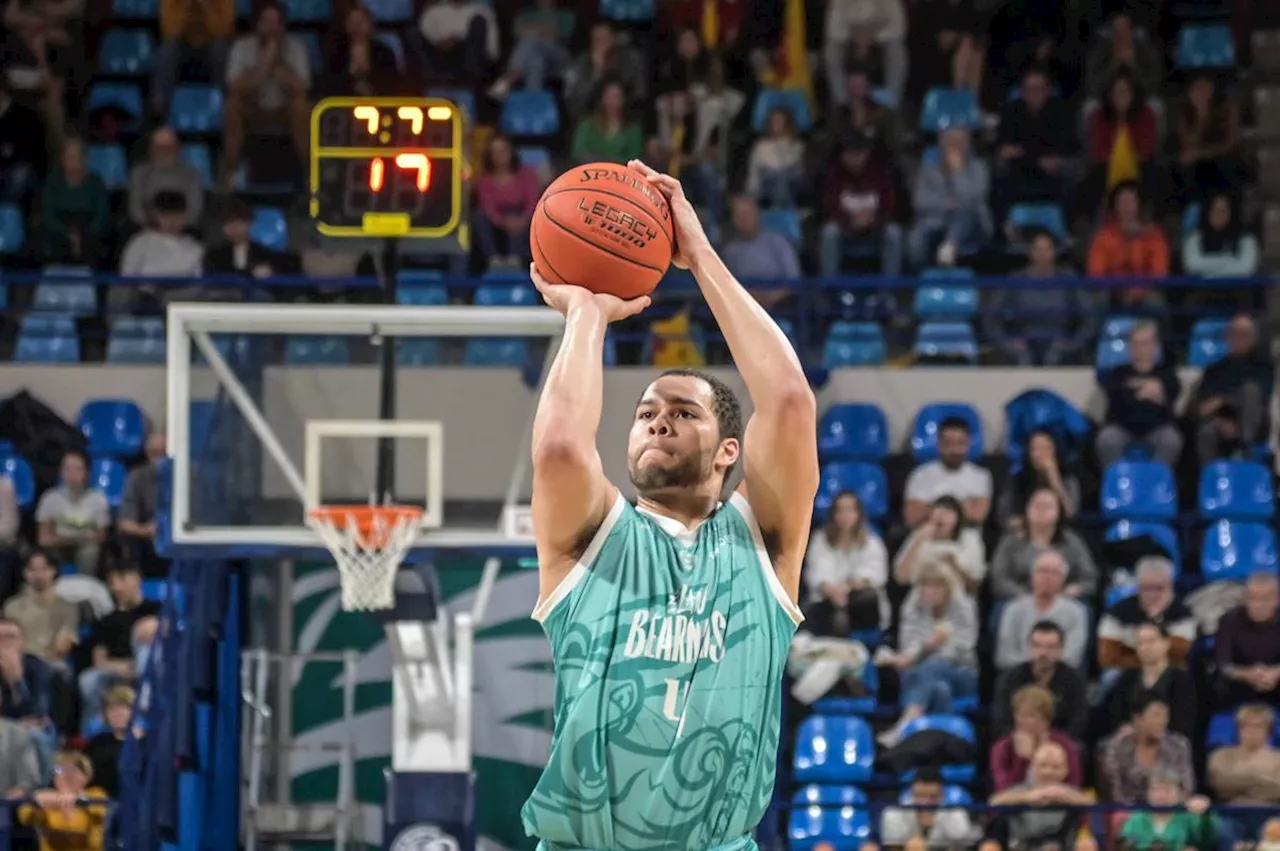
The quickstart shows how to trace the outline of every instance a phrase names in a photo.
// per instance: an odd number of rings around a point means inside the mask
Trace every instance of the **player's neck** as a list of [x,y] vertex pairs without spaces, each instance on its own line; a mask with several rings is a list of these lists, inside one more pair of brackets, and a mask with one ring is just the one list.
[[693,528],[710,516],[716,509],[719,503],[719,495],[699,488],[675,491],[645,494],[640,495],[637,500],[637,507],[658,515],[671,518],[681,523],[687,528]]

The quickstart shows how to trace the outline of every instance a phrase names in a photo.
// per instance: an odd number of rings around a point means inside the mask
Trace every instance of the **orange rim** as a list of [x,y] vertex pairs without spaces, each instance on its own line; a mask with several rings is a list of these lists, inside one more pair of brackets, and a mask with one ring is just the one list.
[[310,516],[315,520],[336,528],[343,529],[353,526],[368,547],[381,548],[386,542],[389,530],[399,522],[405,520],[416,523],[422,517],[423,509],[412,506],[374,506],[353,504],[324,506],[310,510]]

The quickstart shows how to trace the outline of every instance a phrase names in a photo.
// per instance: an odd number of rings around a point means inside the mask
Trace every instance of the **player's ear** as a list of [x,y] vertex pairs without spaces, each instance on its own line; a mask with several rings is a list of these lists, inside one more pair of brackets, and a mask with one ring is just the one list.
[[716,455],[715,462],[717,469],[722,470],[726,470],[732,467],[739,459],[741,449],[741,445],[739,440],[735,438],[726,438],[721,441]]

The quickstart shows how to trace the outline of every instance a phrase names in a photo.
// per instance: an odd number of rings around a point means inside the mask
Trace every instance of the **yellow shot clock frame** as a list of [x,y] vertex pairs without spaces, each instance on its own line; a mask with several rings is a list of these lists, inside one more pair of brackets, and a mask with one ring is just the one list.
[[[457,237],[465,247],[469,242],[464,214],[467,182],[464,136],[464,111],[450,101],[438,98],[372,97],[330,97],[320,101],[312,108],[309,173],[310,213],[319,232],[326,237],[435,239]],[[333,224],[332,218],[354,218],[330,215],[320,197],[328,190],[322,183],[322,165],[335,160],[361,160],[390,162],[389,172],[399,168],[412,168],[424,155],[427,159],[425,167],[430,169],[429,187],[449,188],[451,197],[446,221],[424,226],[414,222],[411,211],[365,211],[356,223]],[[372,132],[399,122],[401,144],[387,144],[393,138],[390,132],[371,133],[372,144],[334,144],[322,134],[325,117],[337,113],[353,126],[368,121]],[[417,136],[428,136],[437,142],[432,147],[412,143]],[[438,124],[447,121],[450,125],[442,141]],[[403,139],[403,128],[407,127],[411,138]],[[351,181],[349,169],[340,180]],[[398,158],[404,165],[396,166]]]

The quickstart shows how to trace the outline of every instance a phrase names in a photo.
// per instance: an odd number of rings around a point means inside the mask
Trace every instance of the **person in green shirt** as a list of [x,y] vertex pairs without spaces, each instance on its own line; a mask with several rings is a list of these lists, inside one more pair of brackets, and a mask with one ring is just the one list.
[[44,258],[52,262],[94,264],[103,258],[111,230],[108,191],[100,178],[88,170],[86,145],[80,138],[69,138],[63,145],[60,168],[47,177],[42,191],[40,217],[41,251]]
[[595,111],[580,122],[574,134],[571,150],[572,158],[576,163],[605,162],[626,163],[631,160],[641,158],[643,151],[643,139],[640,124],[629,119],[626,113],[626,93],[620,82],[610,80],[601,87]]
[[1183,851],[1190,848],[1199,851],[1214,851],[1217,844],[1218,825],[1216,817],[1207,813],[1210,803],[1209,799],[1201,795],[1186,797],[1179,778],[1175,773],[1157,772],[1152,775],[1148,785],[1147,804],[1152,807],[1169,808],[1183,806],[1185,810],[1176,812],[1167,810],[1134,812],[1124,823],[1120,836],[1135,851],[1147,851],[1157,843],[1170,851]]

